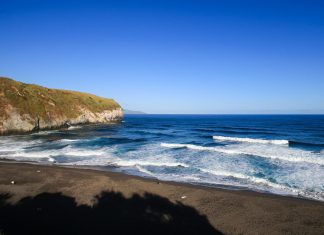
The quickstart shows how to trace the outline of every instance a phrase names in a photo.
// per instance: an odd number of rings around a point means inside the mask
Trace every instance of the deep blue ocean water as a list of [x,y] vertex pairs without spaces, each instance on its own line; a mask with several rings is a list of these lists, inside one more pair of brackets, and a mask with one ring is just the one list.
[[77,165],[124,172],[130,174],[167,180],[185,182],[215,186],[226,186],[285,195],[297,196],[324,201],[324,115],[127,115],[122,123],[109,125],[92,125],[71,127],[67,130],[49,131],[44,131],[28,135],[23,135],[0,137],[0,158],[64,165]]

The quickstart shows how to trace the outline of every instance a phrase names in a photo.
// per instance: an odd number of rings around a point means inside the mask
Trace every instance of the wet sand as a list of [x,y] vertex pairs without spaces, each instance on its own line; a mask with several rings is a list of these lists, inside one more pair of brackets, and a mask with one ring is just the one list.
[[116,173],[85,169],[48,166],[11,162],[0,162],[0,234],[137,234],[304,234],[324,234],[324,203],[320,202],[296,198],[279,196],[254,192],[218,189],[179,183],[164,182]]

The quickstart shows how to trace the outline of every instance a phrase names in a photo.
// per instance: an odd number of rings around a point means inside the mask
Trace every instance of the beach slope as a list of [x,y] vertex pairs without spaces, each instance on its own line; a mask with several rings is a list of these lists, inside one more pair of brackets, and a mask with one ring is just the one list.
[[314,201],[243,191],[234,191],[195,186],[186,184],[163,182],[116,173],[85,169],[69,168],[18,163],[2,162],[0,166],[0,231],[4,234],[132,234],[226,234],[323,234],[324,228],[324,203]]

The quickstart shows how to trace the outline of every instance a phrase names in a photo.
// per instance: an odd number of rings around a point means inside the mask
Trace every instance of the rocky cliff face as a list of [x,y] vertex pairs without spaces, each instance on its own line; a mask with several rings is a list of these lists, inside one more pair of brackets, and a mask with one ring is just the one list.
[[112,100],[85,93],[45,88],[39,86],[21,83],[7,78],[0,78],[0,135],[15,133],[22,133],[48,129],[53,129],[65,127],[72,125],[76,125],[92,123],[106,123],[117,122],[122,119],[124,114],[122,109],[119,104]]

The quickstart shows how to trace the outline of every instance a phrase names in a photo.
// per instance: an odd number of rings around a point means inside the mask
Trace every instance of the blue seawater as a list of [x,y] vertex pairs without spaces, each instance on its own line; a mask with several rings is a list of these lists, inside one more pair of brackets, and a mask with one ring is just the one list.
[[117,171],[139,176],[157,178],[162,180],[184,182],[219,187],[227,187],[273,193],[277,194],[295,196],[324,201],[324,115],[127,115],[122,123],[107,125],[91,125],[71,127],[67,130],[49,131],[44,131],[28,135],[21,135],[0,137],[0,158],[22,161],[33,161],[61,165],[76,165],[86,167]]

